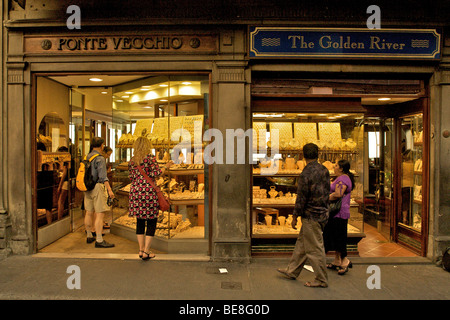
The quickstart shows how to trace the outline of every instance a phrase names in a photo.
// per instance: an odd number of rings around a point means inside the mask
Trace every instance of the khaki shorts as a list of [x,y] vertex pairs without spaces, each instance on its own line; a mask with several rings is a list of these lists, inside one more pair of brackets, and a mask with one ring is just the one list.
[[99,213],[110,211],[110,207],[107,204],[107,200],[108,196],[106,186],[102,183],[97,183],[94,188],[94,189],[90,191],[86,191],[84,194],[84,202],[85,210],[87,211]]

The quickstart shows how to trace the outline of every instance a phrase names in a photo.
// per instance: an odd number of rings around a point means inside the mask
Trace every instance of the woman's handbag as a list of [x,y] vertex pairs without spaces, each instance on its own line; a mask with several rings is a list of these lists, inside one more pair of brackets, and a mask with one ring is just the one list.
[[342,197],[339,198],[335,200],[330,201],[329,208],[329,218],[333,218],[334,216],[338,214],[341,208],[342,201]]
[[166,198],[162,192],[159,187],[157,187],[150,177],[145,173],[141,166],[137,166],[137,167],[141,174],[151,185],[155,191],[157,195],[160,210],[163,211],[168,211],[170,208],[170,203],[168,199]]
[[[344,193],[342,196],[335,200],[330,200],[329,207],[329,218],[332,218],[337,215],[340,211],[342,203],[342,199],[344,195]],[[338,182],[340,183],[336,186],[336,188],[340,188],[342,191],[342,182]]]

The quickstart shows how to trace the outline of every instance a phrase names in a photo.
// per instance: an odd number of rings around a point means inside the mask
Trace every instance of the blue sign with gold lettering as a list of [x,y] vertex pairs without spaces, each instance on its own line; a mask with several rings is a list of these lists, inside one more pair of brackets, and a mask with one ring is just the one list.
[[371,59],[376,58],[399,59],[441,59],[441,34],[435,29],[381,29],[377,30],[365,29],[318,28],[270,27],[251,27],[249,31],[250,43],[249,53],[250,57],[267,57],[318,58],[352,58]]

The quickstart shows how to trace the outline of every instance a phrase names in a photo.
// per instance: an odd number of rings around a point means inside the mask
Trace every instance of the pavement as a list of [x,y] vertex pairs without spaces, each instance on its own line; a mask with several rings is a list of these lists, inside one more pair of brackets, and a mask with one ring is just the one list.
[[253,258],[247,263],[229,261],[225,262],[210,261],[209,257],[190,255],[160,255],[148,261],[139,260],[136,255],[86,256],[47,254],[36,254],[27,256],[11,256],[0,261],[0,300],[141,300],[172,301],[181,307],[188,301],[199,303],[205,301],[220,303],[233,301],[251,303],[272,303],[303,300],[311,301],[324,300],[383,300],[387,301],[416,300],[440,300],[445,301],[450,299],[450,273],[432,263],[427,258],[368,258],[352,257],[353,267],[346,275],[340,276],[334,271],[328,271],[329,288],[309,288],[304,286],[304,282],[313,280],[313,273],[305,269],[295,281],[284,278],[276,269],[287,265],[289,257],[275,258]]

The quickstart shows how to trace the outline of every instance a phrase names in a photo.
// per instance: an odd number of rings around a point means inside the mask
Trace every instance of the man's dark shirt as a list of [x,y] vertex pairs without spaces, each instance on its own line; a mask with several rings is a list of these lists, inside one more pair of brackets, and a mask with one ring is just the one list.
[[329,197],[330,191],[330,177],[328,169],[316,161],[313,161],[306,165],[299,177],[298,183],[297,196],[294,211],[294,216],[299,216],[321,222],[326,222],[328,218]]

